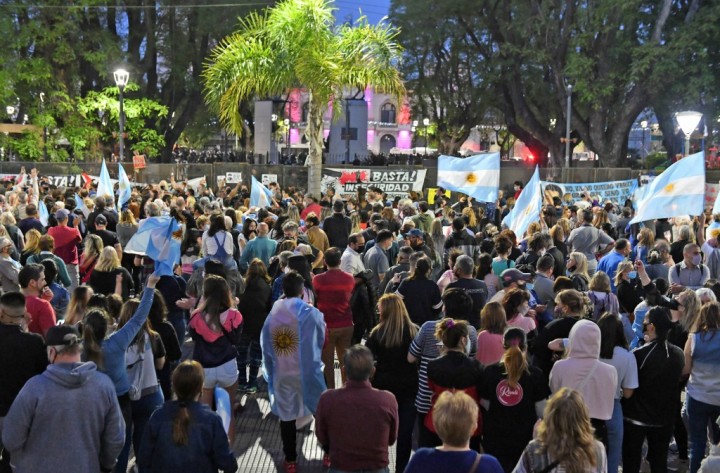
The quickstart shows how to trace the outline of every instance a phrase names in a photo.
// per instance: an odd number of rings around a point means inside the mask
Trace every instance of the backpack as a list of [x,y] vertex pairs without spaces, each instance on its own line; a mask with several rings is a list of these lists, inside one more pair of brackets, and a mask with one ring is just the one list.
[[142,395],[144,353],[140,353],[137,360],[133,363],[127,366],[127,374],[130,385],[129,396],[130,400],[135,401],[139,400]]

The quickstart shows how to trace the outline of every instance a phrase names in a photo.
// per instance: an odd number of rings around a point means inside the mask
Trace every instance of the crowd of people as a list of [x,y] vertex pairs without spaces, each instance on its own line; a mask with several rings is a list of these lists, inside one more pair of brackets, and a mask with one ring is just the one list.
[[[323,466],[333,472],[549,473],[640,472],[644,461],[653,473],[668,472],[668,457],[690,473],[720,471],[720,336],[720,215],[684,216],[632,224],[633,202],[605,202],[588,194],[575,201],[557,195],[522,235],[500,225],[521,190],[488,205],[464,196],[428,203],[420,193],[390,198],[374,186],[347,197],[330,191],[321,197],[270,183],[274,201],[267,209],[250,206],[250,192],[243,184],[193,187],[173,180],[135,189],[128,204],[116,211],[113,196],[97,195],[94,188],[66,189],[43,185],[35,170],[0,189],[0,429],[2,445],[0,472],[126,472],[133,457],[138,472],[234,472],[238,467],[233,450],[243,398],[266,388],[272,412],[278,419],[286,473],[298,472],[297,431],[312,423],[323,454]],[[158,271],[149,256],[124,251],[145,220],[175,218],[181,227],[180,255],[172,274]],[[390,446],[396,445],[395,463],[390,465]]]

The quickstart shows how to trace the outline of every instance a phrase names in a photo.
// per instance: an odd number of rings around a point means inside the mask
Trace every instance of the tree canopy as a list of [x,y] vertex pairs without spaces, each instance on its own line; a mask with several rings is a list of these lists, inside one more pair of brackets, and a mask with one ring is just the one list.
[[[402,26],[401,44],[406,47],[406,75],[414,92],[415,108],[431,108],[435,119],[450,127],[454,123],[437,110],[446,112],[458,108],[454,95],[477,97],[475,105],[480,110],[491,107],[501,110],[509,130],[533,149],[536,156],[546,156],[550,150],[554,164],[561,164],[566,115],[567,85],[573,85],[572,134],[598,153],[605,165],[621,165],[626,155],[628,133],[640,113],[650,107],[656,108],[665,132],[673,135],[671,110],[678,105],[709,108],[710,103],[718,104],[717,69],[718,45],[714,35],[720,12],[720,2],[656,0],[529,0],[449,0],[436,5],[424,0],[393,0],[390,20]],[[441,93],[445,75],[454,78],[452,95]],[[429,73],[438,63],[437,57],[449,67],[438,73]],[[451,62],[451,57],[470,57],[473,63]],[[466,129],[476,117],[468,115],[462,125]],[[705,112],[717,117],[718,108]]]
[[[241,21],[240,29],[226,38],[213,50],[204,74],[206,101],[227,129],[242,135],[244,117],[240,114],[239,103],[255,98],[266,99],[287,95],[293,88],[304,87],[310,94],[306,135],[308,139],[310,165],[308,190],[316,194],[320,192],[323,132],[323,117],[331,101],[338,101],[370,86],[381,92],[401,96],[406,91],[396,67],[401,51],[395,41],[397,30],[386,24],[370,25],[364,16],[353,25],[335,25],[332,3],[328,0],[285,0],[262,13],[253,13]],[[333,111],[337,114],[340,107],[334,107]]]

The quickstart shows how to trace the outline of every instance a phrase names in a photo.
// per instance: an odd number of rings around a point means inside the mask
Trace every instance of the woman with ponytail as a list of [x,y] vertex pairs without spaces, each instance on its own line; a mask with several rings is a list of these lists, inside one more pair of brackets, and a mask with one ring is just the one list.
[[137,463],[141,471],[156,473],[215,473],[219,470],[228,473],[237,471],[237,463],[230,449],[220,417],[199,401],[204,381],[204,369],[197,361],[183,361],[174,371],[172,377],[172,387],[177,399],[166,403],[152,414],[137,457]]
[[[468,356],[471,349],[471,338],[468,321],[446,318],[437,323],[435,334],[436,339],[442,343],[441,356],[429,362],[427,368],[428,385],[432,393],[431,401],[433,406],[442,392],[449,391],[463,391],[479,404],[479,391],[483,383],[483,366],[473,357]],[[436,432],[433,422],[433,407],[423,420],[423,426],[420,430],[419,443],[420,447],[433,447],[441,445],[442,441]],[[482,415],[478,413],[478,425],[470,440],[470,448],[479,451],[482,428]]]
[[504,353],[500,362],[487,366],[484,372],[485,381],[481,392],[482,402],[485,408],[483,446],[486,452],[496,457],[505,471],[511,471],[517,463],[525,447],[532,439],[534,426],[538,417],[542,417],[542,413],[547,399],[550,394],[545,378],[541,370],[528,364],[526,334],[520,327],[510,327],[503,335]]

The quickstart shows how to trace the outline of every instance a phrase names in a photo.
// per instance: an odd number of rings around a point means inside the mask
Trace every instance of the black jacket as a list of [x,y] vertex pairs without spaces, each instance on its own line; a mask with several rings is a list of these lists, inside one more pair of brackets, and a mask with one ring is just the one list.
[[661,341],[655,340],[633,351],[637,362],[639,387],[635,390],[631,398],[623,400],[623,412],[625,418],[651,426],[671,426],[675,421],[679,392],[679,383],[684,363],[684,355],[682,350],[665,340]]
[[247,286],[239,304],[238,309],[241,313],[243,317],[244,333],[254,340],[259,340],[260,334],[265,321],[272,307],[271,295],[272,291],[271,286],[261,278],[254,278],[246,282]]
[[335,247],[343,251],[347,247],[349,235],[351,234],[352,223],[350,219],[342,214],[338,213],[333,213],[332,215],[324,219],[322,227],[328,238],[328,241],[331,247]]

